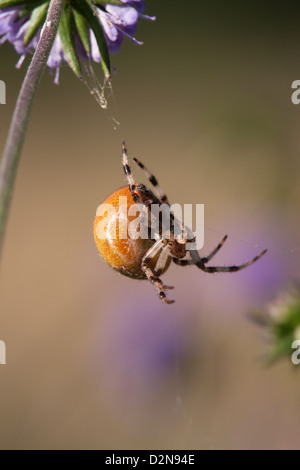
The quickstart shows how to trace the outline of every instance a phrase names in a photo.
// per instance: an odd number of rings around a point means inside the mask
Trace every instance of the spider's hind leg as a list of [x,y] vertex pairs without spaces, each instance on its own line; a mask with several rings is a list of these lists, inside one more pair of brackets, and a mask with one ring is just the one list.
[[128,162],[128,156],[125,141],[123,141],[122,144],[122,161],[124,172],[128,182],[130,192],[132,196],[135,203],[140,203],[140,197],[137,191],[136,190],[136,185],[134,179],[132,175],[131,169]]
[[138,158],[133,157],[133,159],[137,164],[144,172],[150,182],[153,186],[161,202],[169,205],[169,202],[167,196],[162,189],[159,184],[156,178],[144,164],[137,159]]

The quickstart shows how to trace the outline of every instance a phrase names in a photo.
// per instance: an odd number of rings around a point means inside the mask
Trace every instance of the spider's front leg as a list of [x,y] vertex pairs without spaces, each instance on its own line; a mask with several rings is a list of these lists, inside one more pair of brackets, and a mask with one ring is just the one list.
[[[149,281],[157,288],[159,297],[164,303],[171,304],[175,302],[174,300],[168,300],[165,293],[165,290],[173,289],[173,287],[164,285],[160,278],[157,276],[162,272],[165,265],[167,261],[168,257],[167,246],[166,248],[164,242],[161,238],[150,248],[144,257],[142,261],[142,268]],[[150,265],[153,259],[162,248],[162,253],[161,253],[157,263],[157,269],[153,270]]]
[[193,261],[193,259],[181,259],[173,258],[173,262],[178,265],[181,266],[195,265],[195,264],[199,267],[200,264],[204,265],[212,259],[215,255],[222,247],[228,237],[229,236],[225,235],[222,240],[212,252],[207,256],[203,258],[201,258],[197,251],[196,253],[198,253],[194,257],[194,258],[198,255],[197,260],[198,260],[198,264]]
[[191,258],[194,264],[203,271],[208,273],[223,272],[236,272],[246,268],[254,263],[260,259],[267,251],[265,248],[261,253],[257,255],[249,261],[245,263],[240,265],[224,266],[204,266],[208,262],[208,258],[201,258],[198,252],[194,250],[190,251]]

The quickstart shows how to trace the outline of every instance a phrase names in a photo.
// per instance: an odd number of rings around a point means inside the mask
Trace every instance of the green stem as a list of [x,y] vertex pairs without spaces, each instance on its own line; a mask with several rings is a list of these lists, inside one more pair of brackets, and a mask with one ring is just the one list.
[[25,77],[17,100],[0,166],[0,258],[2,249],[5,229],[18,165],[24,141],[30,114],[34,98],[56,35],[65,0],[51,0],[46,19],[37,47],[33,56]]

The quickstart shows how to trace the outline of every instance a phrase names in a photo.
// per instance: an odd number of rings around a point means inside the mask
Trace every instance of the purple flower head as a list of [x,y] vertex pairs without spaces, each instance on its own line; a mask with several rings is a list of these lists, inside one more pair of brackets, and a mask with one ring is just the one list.
[[[110,66],[109,61],[109,54],[118,52],[122,44],[124,37],[128,37],[133,43],[140,45],[143,44],[134,37],[139,19],[143,18],[154,21],[156,17],[144,16],[145,0],[112,0],[108,1],[70,0],[65,6],[57,35],[47,62],[48,67],[55,72],[55,83],[58,83],[60,66],[65,62],[70,66],[77,76],[81,76],[81,69],[80,64],[82,59],[89,59],[101,63],[105,74],[109,75]],[[14,45],[15,49],[21,56],[17,66],[21,65],[27,53],[32,53],[36,48],[44,22],[46,17],[49,1],[41,0],[36,2],[20,4],[19,0],[1,0],[0,5],[0,45],[6,41]]]

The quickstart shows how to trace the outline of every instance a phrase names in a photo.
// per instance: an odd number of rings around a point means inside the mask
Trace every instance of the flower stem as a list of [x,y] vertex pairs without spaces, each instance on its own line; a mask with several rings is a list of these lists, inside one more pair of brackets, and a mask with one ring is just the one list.
[[18,165],[24,141],[30,114],[34,98],[57,32],[59,22],[65,0],[51,0],[46,19],[38,44],[29,66],[20,91],[15,108],[1,162],[0,169],[0,258],[1,254],[5,230]]

